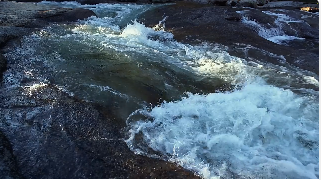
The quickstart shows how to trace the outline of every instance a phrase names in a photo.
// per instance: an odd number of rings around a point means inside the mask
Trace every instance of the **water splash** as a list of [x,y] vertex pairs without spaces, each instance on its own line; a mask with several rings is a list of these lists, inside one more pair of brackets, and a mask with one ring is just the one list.
[[281,89],[265,84],[261,80],[255,83],[244,85],[242,89],[233,92],[219,93],[213,93],[206,95],[191,94],[179,101],[171,102],[165,102],[149,110],[145,109],[134,112],[127,120],[130,130],[126,142],[133,151],[147,154],[146,145],[155,151],[160,152],[168,159],[178,163],[184,167],[196,171],[204,178],[318,178],[318,162],[318,105],[316,101],[300,97],[288,90]]
[[[123,98],[126,104],[130,94],[139,84],[147,83],[147,93],[151,86],[163,88],[167,92],[174,91],[180,96],[191,82],[176,84],[177,74],[182,73],[185,79],[198,77],[200,81],[207,78],[217,78],[232,85],[238,85],[235,90],[223,93],[193,94],[187,92],[187,97],[177,101],[165,102],[151,109],[139,109],[127,118],[129,132],[127,142],[132,151],[150,156],[156,156],[179,163],[184,167],[194,170],[206,178],[318,178],[318,101],[318,93],[295,94],[292,90],[307,83],[318,85],[318,77],[298,70],[292,71],[288,69],[264,64],[252,64],[242,59],[231,56],[219,45],[205,43],[195,46],[180,43],[174,40],[172,34],[160,28],[150,28],[135,20],[131,13],[147,9],[144,5],[109,5],[92,7],[100,16],[90,18],[73,25],[56,25],[24,38],[20,47],[6,56],[13,62],[17,60],[28,68],[15,73],[9,70],[5,75],[5,86],[19,87],[23,77],[31,75],[30,69],[40,69],[41,72],[31,74],[41,77],[34,83],[39,84],[47,84],[48,76],[55,73],[57,86],[68,90],[85,99],[107,103],[118,101]],[[123,76],[127,81],[119,81]],[[205,81],[207,86],[212,81]],[[37,68],[42,63],[44,67]],[[271,84],[265,84],[268,79]],[[112,80],[114,73],[116,78]]]

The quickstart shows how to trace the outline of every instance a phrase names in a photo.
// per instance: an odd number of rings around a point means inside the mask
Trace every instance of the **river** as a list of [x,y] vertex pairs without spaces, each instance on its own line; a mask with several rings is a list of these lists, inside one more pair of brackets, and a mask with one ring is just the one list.
[[[65,7],[80,7],[92,10],[98,15],[76,23],[62,24],[54,24],[23,38],[20,45],[5,54],[9,65],[19,62],[21,69],[9,69],[4,75],[4,86],[7,90],[19,86],[25,89],[25,93],[36,93],[38,88],[51,84],[73,96],[85,101],[97,103],[107,108],[117,109],[116,116],[123,127],[124,140],[130,149],[136,153],[177,163],[183,167],[192,171],[204,178],[319,178],[319,80],[317,74],[294,67],[285,67],[266,62],[252,61],[229,55],[223,45],[203,42],[198,45],[185,44],[175,40],[170,32],[163,31],[166,24],[166,17],[159,19],[159,24],[153,28],[147,27],[135,19],[143,12],[162,5],[113,4],[83,5],[75,3],[56,3],[44,1],[40,3],[54,4]],[[278,43],[285,39],[299,39],[292,36],[282,34],[266,35],[267,32],[260,31],[260,35]],[[25,77],[33,80],[22,86],[19,82]],[[247,19],[243,19],[244,23],[252,23]]]

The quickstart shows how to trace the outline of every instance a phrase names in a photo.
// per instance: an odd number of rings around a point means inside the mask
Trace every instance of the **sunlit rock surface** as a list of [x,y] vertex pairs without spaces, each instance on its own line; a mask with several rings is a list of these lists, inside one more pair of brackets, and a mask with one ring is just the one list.
[[318,12],[319,10],[319,8],[313,7],[301,7],[303,8],[299,8],[303,11],[314,12]]

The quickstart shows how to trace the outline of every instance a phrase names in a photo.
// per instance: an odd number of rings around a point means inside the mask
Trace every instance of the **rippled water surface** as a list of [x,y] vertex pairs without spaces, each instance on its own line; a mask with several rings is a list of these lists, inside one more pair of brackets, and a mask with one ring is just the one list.
[[[8,80],[6,86],[16,86],[16,80],[25,76],[35,79],[30,87],[36,88],[49,82],[54,84],[75,96],[86,101],[99,103],[107,107],[120,107],[120,112],[115,112],[126,124],[125,140],[129,148],[136,153],[175,162],[205,178],[317,178],[319,174],[319,131],[318,94],[319,80],[317,75],[294,67],[286,68],[271,64],[252,62],[232,56],[225,52],[225,47],[218,44],[203,43],[197,46],[180,43],[174,40],[172,34],[161,29],[167,19],[159,19],[160,23],[153,28],[146,27],[143,23],[135,20],[139,14],[157,5],[111,4],[83,5],[99,15],[73,24],[53,25],[23,39],[22,44],[13,51],[6,54],[9,61],[19,60],[28,62],[24,71],[5,75]],[[81,5],[74,3],[60,3],[66,7],[76,7]],[[39,64],[45,65],[39,69]]]

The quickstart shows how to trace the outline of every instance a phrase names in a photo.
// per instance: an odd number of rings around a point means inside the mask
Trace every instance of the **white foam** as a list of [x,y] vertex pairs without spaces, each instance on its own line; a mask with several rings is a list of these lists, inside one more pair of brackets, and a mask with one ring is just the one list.
[[93,88],[97,88],[101,90],[99,91],[107,91],[115,95],[119,96],[123,98],[129,99],[129,96],[125,94],[123,94],[115,90],[108,86],[101,86],[93,84],[90,84],[89,87]]
[[150,39],[149,37],[152,36],[157,36],[155,35],[162,36],[163,41],[164,40],[171,39],[173,38],[173,35],[162,30],[160,31],[155,31],[154,29],[146,27],[142,24],[137,22],[138,21],[134,21],[133,24],[128,24],[122,32],[120,36],[129,40],[128,43],[131,47],[132,45],[136,46],[139,45],[135,43],[142,43],[145,45],[153,47],[157,49],[163,48],[162,47],[163,45],[157,40]]
[[38,91],[38,90],[43,88],[49,85],[42,82],[39,83],[35,83],[30,86],[25,86],[23,87],[25,91],[26,91],[29,96],[33,95],[34,92]]
[[[93,17],[83,21],[71,30],[76,34],[68,34],[68,38],[75,35],[75,39],[83,39],[82,42],[92,46],[100,46],[118,51],[127,55],[135,56],[136,54],[140,54],[150,61],[163,61],[179,68],[184,69],[196,74],[207,77],[218,78],[235,85],[249,81],[262,72],[266,72],[263,77],[270,78],[280,77],[272,73],[275,72],[270,70],[275,67],[264,65],[264,68],[249,66],[246,61],[229,55],[224,49],[224,47],[205,43],[199,46],[195,46],[179,43],[173,39],[173,34],[165,31],[162,28],[166,22],[166,18],[160,21],[159,28],[150,28],[135,20],[130,22],[122,30],[118,25],[119,21],[115,21],[114,18],[104,17],[99,18]],[[285,64],[286,60],[283,56],[278,56],[267,52],[269,56],[273,56]],[[278,39],[286,37],[284,36],[272,36],[270,40],[277,42],[282,41]],[[248,22],[260,26],[254,20]],[[291,77],[291,79],[297,79],[297,77]],[[112,9],[109,5],[107,9]],[[288,81],[292,83],[294,81]]]
[[304,21],[300,20],[297,20],[285,14],[270,12],[272,11],[262,11],[263,13],[273,16],[277,16],[276,22],[294,23],[301,23]]
[[306,82],[310,84],[312,84],[316,86],[319,86],[319,81],[314,77],[310,76],[306,76],[304,75],[303,77]]
[[[134,113],[128,118],[129,132],[129,137],[126,141],[133,151],[144,151],[144,144],[135,138],[139,133],[145,143],[154,150],[159,152],[186,168],[196,171],[204,178],[230,178],[234,176],[241,178],[317,178],[318,172],[318,139],[319,135],[318,126],[318,103],[296,95],[290,91],[257,82],[245,85],[241,90],[223,93],[214,93],[206,95],[188,94],[188,97],[176,102],[165,102],[149,111],[145,109],[140,110]],[[136,119],[136,114],[142,114],[146,119]]]
[[[29,70],[34,68],[31,62],[42,61],[47,61],[51,69],[55,68],[51,62],[63,61],[58,53],[43,51],[36,52],[35,49],[42,47],[40,41],[44,38],[44,42],[48,42],[62,40],[72,45],[74,41],[88,45],[83,47],[97,47],[103,51],[109,49],[131,56],[130,61],[154,61],[167,63],[168,67],[176,66],[201,77],[217,77],[242,88],[233,92],[219,93],[212,93],[205,95],[191,94],[179,101],[171,102],[165,102],[151,110],[141,109],[136,111],[128,118],[129,134],[128,144],[134,152],[154,156],[145,149],[149,147],[160,152],[170,160],[178,163],[185,167],[196,171],[204,177],[209,178],[221,177],[226,178],[314,178],[318,177],[318,103],[315,99],[319,94],[314,92],[313,96],[307,91],[305,97],[293,93],[291,87],[287,90],[266,84],[255,78],[260,76],[277,81],[282,78],[282,86],[288,82],[302,86],[301,80],[305,78],[304,85],[308,82],[318,86],[316,77],[308,76],[303,72],[299,74],[293,74],[289,69],[259,64],[251,66],[245,61],[239,58],[233,57],[213,44],[206,44],[195,46],[179,43],[174,40],[172,34],[160,28],[150,28],[136,21],[129,21],[125,27],[120,26],[131,12],[138,10],[142,7],[127,5],[114,5],[108,4],[106,10],[116,12],[116,16],[92,17],[79,23],[76,27],[70,26],[73,33],[58,33],[46,29],[37,34],[24,39],[22,45],[12,53],[7,54],[13,62],[17,57],[23,60],[28,70],[21,73],[30,76]],[[87,86],[112,93],[118,96],[127,96],[107,86],[101,86],[93,84]],[[6,83],[12,85],[20,82],[22,74],[10,74],[15,81]],[[143,139],[138,140],[137,134],[142,135]],[[137,118],[137,114],[142,114],[144,118]],[[10,79],[8,72],[4,78]],[[279,59],[286,60],[280,55]],[[67,85],[60,88],[67,89]],[[134,58],[135,55],[142,58]],[[35,76],[40,74],[31,73]]]
[[301,38],[294,36],[283,35],[281,36],[276,36],[268,37],[267,40],[271,41],[277,44],[281,44],[285,41],[298,40],[305,40],[305,38]]
[[[283,30],[283,24],[281,23],[293,23],[293,22],[297,23],[301,23],[304,22],[300,20],[296,20],[284,14],[269,12],[271,11],[261,11],[267,14],[273,16],[277,16],[277,18],[274,23],[279,27],[275,27],[267,28],[258,23],[254,20],[249,19],[248,17],[244,17],[242,18],[242,22],[256,29],[258,33],[258,35],[268,40],[277,44],[283,44],[287,42],[287,41],[298,40],[304,40],[305,38],[296,37],[296,36],[287,35]],[[240,11],[238,11],[238,13],[243,14],[246,12]]]

